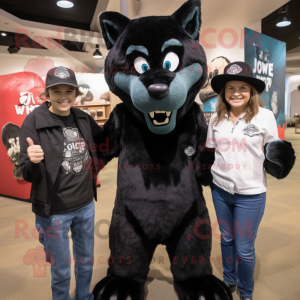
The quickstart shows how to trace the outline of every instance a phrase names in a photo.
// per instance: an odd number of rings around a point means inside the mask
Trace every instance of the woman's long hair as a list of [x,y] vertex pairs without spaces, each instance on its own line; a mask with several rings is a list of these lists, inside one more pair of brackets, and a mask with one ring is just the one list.
[[[246,105],[245,114],[243,117],[244,118],[246,123],[249,123],[254,116],[258,113],[259,109],[259,107],[264,107],[262,100],[261,100],[257,91],[254,87],[250,85],[251,90],[250,91],[250,98]],[[230,111],[231,107],[229,103],[226,101],[225,96],[225,92],[226,84],[221,91],[219,95],[219,96],[216,109],[217,116],[215,119],[215,125],[216,125],[221,121],[224,119],[226,112],[229,117],[230,115]]]

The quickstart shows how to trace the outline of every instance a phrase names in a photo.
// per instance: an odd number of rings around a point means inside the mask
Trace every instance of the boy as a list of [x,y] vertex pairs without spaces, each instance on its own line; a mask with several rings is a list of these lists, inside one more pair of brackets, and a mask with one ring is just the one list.
[[36,217],[36,227],[39,232],[39,240],[44,246],[47,262],[51,263],[51,284],[53,300],[69,300],[70,272],[71,257],[68,236],[69,228],[71,229],[73,245],[73,254],[75,262],[75,275],[76,281],[75,300],[94,300],[93,296],[89,291],[91,283],[93,265],[94,245],[94,218],[95,210],[93,197],[97,201],[96,179],[99,169],[96,151],[89,151],[88,146],[95,142],[94,138],[100,132],[100,128],[90,116],[79,109],[72,107],[77,96],[81,95],[74,72],[67,68],[60,66],[49,70],[46,79],[46,88],[42,95],[48,99],[25,118],[21,128],[20,139],[20,167],[25,180],[32,183],[31,193],[32,209]]

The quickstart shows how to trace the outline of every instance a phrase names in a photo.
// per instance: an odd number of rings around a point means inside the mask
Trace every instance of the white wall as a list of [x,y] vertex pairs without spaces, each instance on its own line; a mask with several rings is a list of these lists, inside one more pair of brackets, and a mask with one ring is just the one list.
[[296,112],[300,114],[300,92],[296,90],[298,85],[299,87],[300,83],[300,75],[296,75],[294,76],[290,76],[288,79],[288,98],[287,100],[289,104],[290,102],[290,111],[288,108],[287,115],[289,117],[293,117]]
[[206,53],[208,63],[213,59],[219,56],[223,56],[227,58],[232,62],[237,61],[244,61],[244,27],[246,27],[261,32],[261,26],[260,22],[248,23],[241,20],[237,22],[231,22],[228,26],[221,24],[216,23],[214,27],[205,27],[201,30],[200,41],[201,45],[203,46]]
[[[78,84],[83,83],[81,82],[88,83],[93,89],[94,93],[98,98],[103,92],[109,90],[106,83],[99,73],[88,73],[88,70],[82,65],[77,65],[72,61],[68,59],[63,57],[51,56],[43,56],[43,50],[34,52],[37,55],[17,54],[12,54],[0,52],[0,76],[19,72],[28,71],[36,73],[38,75],[45,81],[47,72],[51,68],[60,66],[64,66],[71,69],[75,72],[77,78]],[[93,85],[101,76],[101,81],[99,81],[100,86],[96,89]],[[38,66],[38,70],[34,69]],[[50,52],[46,50],[48,53]]]
[[[212,0],[202,0],[201,4],[202,24],[200,34],[201,43],[206,53],[208,63],[214,58],[218,56],[225,56],[231,61],[243,60],[244,56],[244,51],[243,47],[244,43],[243,37],[241,33],[244,27],[261,30],[261,19],[265,17],[286,3],[288,0]],[[139,0],[140,4],[138,12],[138,16],[161,15],[171,15],[187,0]],[[227,44],[233,43],[233,35],[229,32],[233,30],[236,40],[236,34],[238,42],[234,47],[227,49],[220,44],[219,39]],[[209,44],[216,44],[217,48],[214,49],[205,45],[205,42]],[[227,33],[222,37],[223,31]],[[242,47],[239,46],[242,39]],[[229,28],[231,30],[225,30]]]
[[[0,53],[0,75],[4,75],[17,72],[23,72],[25,67],[31,59],[35,59],[39,56],[35,56],[16,54],[12,54]],[[58,57],[45,56],[45,58],[49,60],[49,59],[53,61],[54,66],[63,66],[74,69],[77,67],[78,71],[82,72],[82,66],[78,66],[74,65],[74,63],[67,59]],[[36,73],[40,72],[37,69]],[[44,80],[44,76],[40,76],[43,78]],[[41,55],[43,54],[41,50]],[[43,75],[46,72],[44,71]]]

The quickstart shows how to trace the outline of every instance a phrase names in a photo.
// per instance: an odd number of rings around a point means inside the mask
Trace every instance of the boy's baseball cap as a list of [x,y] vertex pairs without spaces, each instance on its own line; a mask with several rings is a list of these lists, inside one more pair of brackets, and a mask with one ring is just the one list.
[[61,84],[64,84],[76,87],[79,87],[76,79],[75,74],[71,69],[61,66],[50,69],[49,71],[48,71],[46,79],[46,88]]

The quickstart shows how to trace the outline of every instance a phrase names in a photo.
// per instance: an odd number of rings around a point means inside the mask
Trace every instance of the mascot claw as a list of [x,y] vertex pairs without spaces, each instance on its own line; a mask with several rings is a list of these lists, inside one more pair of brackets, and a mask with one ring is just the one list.
[[[213,275],[209,275],[202,277],[189,279],[183,282],[175,281],[174,286],[180,300],[192,299],[207,300],[233,300],[232,296],[227,286]],[[123,278],[112,275],[109,275],[98,283],[93,290],[94,300],[118,300],[123,299],[140,300],[144,300],[144,284],[131,279]]]
[[189,279],[184,282],[179,282],[175,281],[174,284],[175,289],[179,297],[179,300],[193,299],[202,300],[233,300],[231,293],[226,285],[216,277],[212,275],[208,275],[203,277]]
[[121,300],[125,299],[138,300],[144,300],[144,285],[134,280],[125,278],[118,277],[113,275],[109,275],[99,282],[98,282],[93,291],[94,299],[97,300]]

